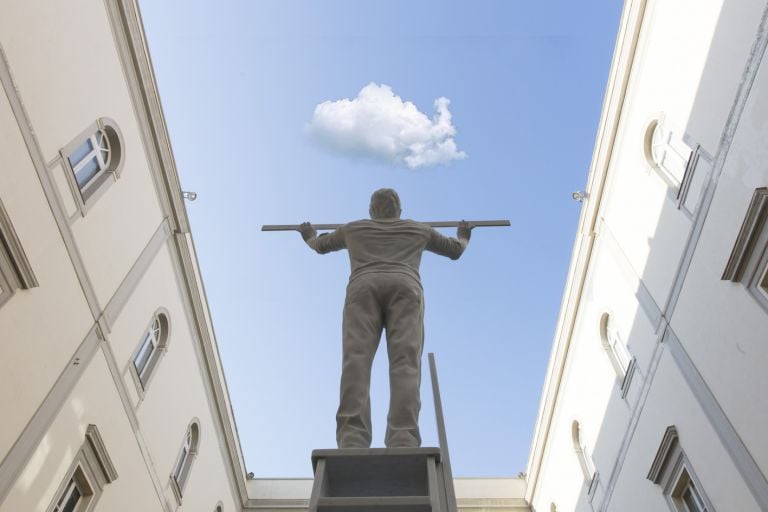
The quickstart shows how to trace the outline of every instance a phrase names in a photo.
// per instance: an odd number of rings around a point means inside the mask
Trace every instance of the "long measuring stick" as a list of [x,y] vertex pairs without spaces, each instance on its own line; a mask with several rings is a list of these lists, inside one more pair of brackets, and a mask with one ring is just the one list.
[[[485,220],[473,221],[466,221],[471,228],[478,227],[499,227],[510,226],[510,220]],[[298,231],[301,226],[297,224],[289,225],[263,225],[261,231]],[[461,221],[438,221],[434,222],[423,222],[434,228],[441,228],[458,227]],[[345,224],[311,224],[317,230],[335,230]]]

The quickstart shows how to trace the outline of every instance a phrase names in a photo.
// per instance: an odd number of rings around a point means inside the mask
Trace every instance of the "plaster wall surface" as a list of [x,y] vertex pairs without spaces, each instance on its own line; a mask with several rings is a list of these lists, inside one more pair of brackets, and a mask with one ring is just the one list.
[[681,446],[693,469],[715,510],[759,511],[761,507],[755,502],[729,456],[683,378],[673,358],[665,351],[662,355],[639,423],[607,510],[637,511],[658,510],[667,510],[669,506],[658,487],[646,478],[666,428],[670,425],[675,425],[679,433]]
[[38,178],[5,94],[0,92],[0,152],[3,164],[0,174],[0,197],[33,269],[40,286],[27,290],[18,290],[11,299],[0,308],[0,342],[3,351],[0,360],[0,373],[3,377],[3,384],[0,388],[0,409],[15,413],[4,415],[0,432],[0,460],[4,457],[48,392],[91,327],[93,321],[65,248],[62,238],[52,217]]
[[[147,140],[148,107],[136,99],[135,90],[156,94],[152,80],[133,82],[121,52],[132,45],[144,48],[140,29],[129,42],[111,15],[124,11],[131,25],[133,2],[77,0],[55,3],[4,1],[0,32],[4,69],[9,77],[0,96],[0,144],[4,169],[0,174],[0,196],[40,286],[17,291],[0,309],[0,331],[2,339],[0,406],[14,413],[4,416],[0,432],[0,510],[48,510],[76,457],[89,423],[98,426],[119,475],[115,481],[105,485],[95,510],[178,510],[170,480],[189,424],[194,420],[200,425],[200,440],[183,493],[182,510],[213,510],[219,501],[227,511],[241,510],[239,458],[233,425],[219,415],[230,403],[212,388],[223,381],[209,317],[190,235],[175,244],[170,210],[162,195],[181,192],[162,188],[178,179],[173,168],[158,166],[157,141]],[[62,162],[61,150],[99,118],[110,118],[120,130],[123,161],[119,177],[80,214]],[[133,358],[158,307],[170,318],[171,333],[168,345],[144,389],[132,374]],[[95,355],[83,361],[73,359],[84,340]],[[201,312],[192,311],[195,302],[204,304]]]
[[764,62],[760,67],[724,165],[702,234],[672,320],[672,325],[689,355],[764,473],[768,475],[768,446],[764,426],[768,421],[768,376],[765,371],[768,361],[765,334],[768,330],[768,313],[748,291],[746,285],[720,279],[731,252],[755,188],[768,186],[768,92],[768,65]]
[[[594,262],[583,297],[570,352],[562,383],[560,405],[556,410],[551,429],[548,451],[544,458],[542,486],[538,492],[545,499],[532,505],[538,508],[555,501],[562,511],[574,508],[587,486],[575,449],[572,436],[573,421],[579,421],[583,437],[596,468],[604,475],[610,470],[616,458],[633,409],[639,398],[647,368],[651,364],[652,348],[656,342],[654,327],[638,302],[635,293],[636,280],[619,263],[620,256],[608,238],[611,233],[603,233],[604,240],[595,249]],[[618,375],[603,344],[600,328],[601,318],[606,313],[613,315],[621,338],[628,340],[628,351],[638,359],[638,366],[625,397],[621,396],[622,377]]]
[[8,496],[0,505],[0,511],[7,512],[27,511],[32,512],[43,512],[48,510],[78,451],[85,441],[85,432],[89,424],[97,425],[119,477],[105,487],[95,510],[159,512],[163,509],[147,472],[144,460],[135,442],[132,428],[122,409],[120,400],[112,383],[112,378],[103,354],[99,351],[81,377],[64,406],[56,417]]
[[114,119],[122,134],[124,161],[119,180],[105,191],[106,199],[94,201],[85,216],[73,219],[72,230],[100,305],[106,304],[163,217],[159,205],[134,110],[106,12],[105,2],[101,0],[74,0],[70,2],[33,2],[10,0],[3,5],[4,14],[0,20],[0,39],[14,79],[45,162],[53,163],[62,149],[98,119],[104,117]]
[[[597,211],[593,246],[573,255],[576,266],[587,260],[582,274],[571,275],[565,291],[568,298],[584,277],[575,308],[564,301],[560,326],[572,323],[572,331],[555,341],[547,385],[558,385],[550,419],[540,420],[535,438],[544,436],[543,454],[529,484],[533,510],[548,510],[553,503],[560,510],[674,510],[662,487],[646,479],[667,427],[675,425],[690,470],[714,510],[758,510],[767,504],[757,501],[765,496],[768,454],[763,427],[768,419],[765,334],[768,310],[743,284],[720,280],[755,189],[768,186],[768,71],[764,65],[766,2],[666,2],[626,2],[625,24],[632,12],[642,11],[635,54],[625,49],[632,37],[619,38],[613,71],[631,68],[621,105],[602,126],[603,131],[617,127],[607,156],[596,148],[594,173],[605,173],[605,182],[590,176],[590,184],[604,189],[587,191],[597,205],[584,205]],[[679,183],[671,183],[651,164],[645,151],[649,126],[659,119],[693,150],[700,147],[699,166],[689,168],[686,178],[699,180],[682,208],[678,196]],[[602,312],[610,312],[636,366],[624,396],[599,341],[598,321]],[[569,426],[578,418],[598,476],[590,496],[576,453]],[[559,360],[563,361],[561,381],[552,379]],[[609,81],[609,94],[619,78],[614,73]],[[579,233],[593,234],[582,224]]]

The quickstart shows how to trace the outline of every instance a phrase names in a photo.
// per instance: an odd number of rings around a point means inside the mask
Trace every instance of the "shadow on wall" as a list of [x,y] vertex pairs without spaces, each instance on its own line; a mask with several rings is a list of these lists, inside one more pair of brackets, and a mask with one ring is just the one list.
[[[720,279],[755,187],[768,186],[767,168],[753,169],[736,150],[729,154],[747,95],[766,94],[752,85],[765,50],[766,35],[757,29],[760,21],[751,17],[745,28],[747,8],[738,2],[723,2],[688,120],[678,120],[693,155],[680,184],[667,187],[652,233],[633,233],[619,222],[611,227],[610,209],[607,214],[608,234],[602,228],[595,251],[602,251],[612,228],[619,239],[646,238],[648,250],[644,265],[630,264],[638,283],[634,291],[638,303],[637,312],[623,338],[629,353],[637,358],[627,391],[619,375],[601,416],[587,421],[599,421],[591,455],[597,466],[596,480],[585,478],[575,509],[583,511],[620,509],[619,500],[611,502],[618,478],[631,479],[632,487],[667,500],[664,489],[646,478],[668,425],[677,425],[681,449],[690,448],[686,455],[693,470],[688,478],[701,486],[703,503],[720,510],[731,508],[723,496],[706,496],[707,484],[716,481],[719,469],[705,463],[712,454],[724,451],[717,446],[702,451],[701,439],[716,439],[713,425],[692,430],[688,410],[703,415],[700,404],[703,396],[730,417],[744,404],[734,404],[732,396],[748,397],[754,411],[768,411],[768,396],[757,391],[768,388],[768,379],[756,369],[755,361],[766,356],[754,350],[725,360],[711,354],[738,354],[739,336],[724,336],[714,328],[695,336],[672,332],[667,323],[671,321],[673,326],[695,323],[721,325],[720,330],[738,329],[743,313],[723,295],[747,293],[743,286]],[[683,389],[670,389],[668,377],[653,381],[661,359],[669,357],[678,366],[679,381],[687,383]],[[751,459],[755,481],[766,481],[753,457],[758,457],[759,443],[752,442],[734,423],[732,435],[744,440],[745,451],[739,456]],[[630,173],[647,174],[647,166],[613,166],[609,173]],[[718,386],[704,385],[704,380],[726,381],[733,392],[718,394]],[[731,167],[739,165],[751,178],[731,177]],[[764,332],[768,326],[768,314],[752,316]],[[719,252],[707,250],[702,239],[716,242]],[[745,129],[768,131],[764,123],[753,123]],[[614,198],[616,208],[626,209],[628,204]],[[583,457],[578,441],[574,441],[578,459]],[[752,341],[741,336],[742,344],[759,341],[754,333]],[[650,173],[648,180],[661,180],[661,176]],[[641,214],[654,214],[655,210],[647,207]],[[689,186],[695,178],[702,188]],[[732,467],[733,461],[723,461],[724,467]],[[653,325],[654,334],[649,336],[649,324]],[[633,464],[623,464],[631,455]],[[630,117],[621,123],[637,122]],[[697,143],[704,151],[696,152]],[[686,198],[686,193],[700,195]]]

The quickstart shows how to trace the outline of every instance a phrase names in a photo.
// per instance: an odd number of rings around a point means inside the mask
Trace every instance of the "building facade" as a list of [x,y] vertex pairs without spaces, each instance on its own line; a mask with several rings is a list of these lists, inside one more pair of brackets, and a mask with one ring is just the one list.
[[245,475],[189,227],[136,4],[130,1],[77,0],[51,3],[8,0],[0,8],[0,155],[0,337],[2,341],[0,401],[3,411],[0,432],[0,510],[5,511],[240,511],[245,497]]
[[527,468],[527,499],[534,511],[768,511],[768,440],[764,427],[768,413],[768,335],[768,228],[766,202],[768,171],[768,66],[765,60],[768,6],[765,1],[626,0],[572,259]]
[[[461,511],[768,511],[768,437],[763,433],[768,411],[768,183],[768,65],[763,63],[768,39],[768,3],[764,0],[695,1],[626,0],[576,239],[525,478],[455,479]],[[50,3],[3,0],[0,18],[0,371],[0,407],[0,512],[306,510],[311,480],[247,478],[185,208],[136,0],[70,0]]]

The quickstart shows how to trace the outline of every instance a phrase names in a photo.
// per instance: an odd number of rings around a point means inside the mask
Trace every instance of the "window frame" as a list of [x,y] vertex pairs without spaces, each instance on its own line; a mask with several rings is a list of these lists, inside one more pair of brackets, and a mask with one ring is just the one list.
[[705,512],[714,512],[715,510],[706,494],[700,481],[693,470],[691,462],[682,448],[676,426],[670,424],[665,431],[647,477],[651,482],[659,486],[664,497],[671,511],[676,512],[689,512],[688,507],[682,503],[682,495],[689,481],[693,485],[699,497],[703,503]]
[[87,466],[78,454],[75,465],[67,471],[67,476],[57,490],[53,501],[49,507],[49,512],[61,512],[66,509],[58,508],[67,497],[67,493],[71,484],[80,491],[80,496],[73,509],[69,512],[86,512],[92,510],[96,502],[101,495],[94,484],[95,478]]
[[[622,398],[626,398],[636,367],[636,359],[631,353],[627,344],[616,328],[615,316],[612,311],[608,310],[603,312],[600,318],[599,328],[600,332],[601,343],[616,374],[616,381],[621,393]],[[612,340],[611,332],[613,331],[615,339]],[[613,324],[613,329],[609,328]]]
[[[97,120],[86,128],[59,151],[68,184],[78,210],[81,216],[85,216],[89,209],[120,176],[124,161],[124,146],[122,134],[116,122],[110,118],[102,117]],[[91,159],[87,157],[81,158],[74,167],[69,158],[75,151],[88,141],[95,137],[98,132],[102,132],[107,139],[109,147],[110,157],[108,162],[101,162],[105,165],[82,186],[77,182],[76,169],[83,161]],[[93,153],[98,154],[98,149],[94,148],[89,155]]]
[[10,281],[7,279],[6,274],[8,271],[9,263],[3,252],[2,248],[0,248],[0,308],[14,295],[15,290]]
[[[691,475],[687,466],[683,463],[678,471],[676,478],[672,480],[672,484],[668,494],[668,499],[678,512],[710,512],[713,510],[707,504],[695,481]],[[696,496],[698,503],[698,510],[693,510],[686,504],[685,495],[686,491],[690,491]]]
[[768,187],[760,187],[754,191],[724,270],[721,279],[744,285],[752,297],[768,313],[768,285],[767,281],[768,263]]
[[762,272],[759,277],[756,284],[756,288],[761,295],[768,301],[768,262],[764,262]]
[[[171,330],[170,313],[164,308],[158,308],[153,314],[151,319],[143,331],[138,344],[131,357],[130,364],[130,372],[140,398],[142,399],[147,391],[152,380],[159,366],[160,361],[167,351]],[[137,367],[136,362],[141,353],[149,334],[153,329],[155,323],[159,324],[161,332],[146,362],[141,369]]]
[[81,497],[72,512],[89,512],[93,510],[102,494],[104,487],[119,477],[106,448],[97,426],[92,424],[87,427],[84,441],[73,460],[47,509],[48,512],[59,512],[58,506],[65,497],[64,493],[69,489],[72,481],[81,491]]
[[0,308],[20,289],[31,289],[39,285],[30,263],[12,224],[9,215],[0,199]]
[[178,505],[182,504],[184,494],[184,490],[190,478],[192,466],[199,452],[200,438],[200,424],[198,419],[194,418],[187,427],[182,443],[181,447],[173,465],[172,470],[169,477],[172,490]]
[[[659,113],[651,118],[647,125],[643,139],[643,154],[648,165],[668,186],[673,192],[674,198],[678,200],[689,169],[694,151],[682,136],[678,135],[678,131],[671,128],[665,114]],[[663,164],[668,157],[678,158],[681,169],[678,177],[669,166]],[[660,158],[654,148],[660,145],[664,147]],[[657,139],[657,135],[663,136],[660,143]]]
[[573,420],[571,427],[571,431],[573,446],[582,471],[584,485],[586,486],[588,495],[591,500],[597,487],[597,482],[599,477],[598,472],[591,457],[589,449],[583,438],[582,431],[582,426],[578,420]]
[[[707,154],[699,144],[687,144],[692,148],[690,157],[685,168],[684,174],[676,195],[677,208],[686,214],[689,218],[693,219],[698,209],[707,186],[707,180],[709,179],[713,166],[713,160],[711,156]],[[695,198],[691,194],[698,194]],[[693,201],[689,203],[689,198]]]

